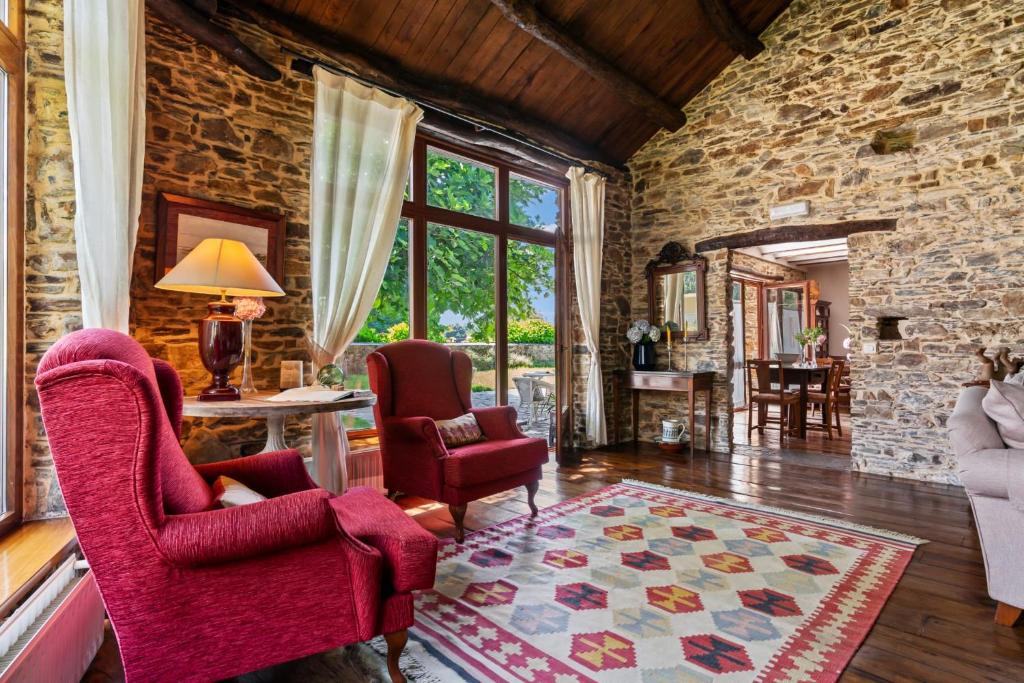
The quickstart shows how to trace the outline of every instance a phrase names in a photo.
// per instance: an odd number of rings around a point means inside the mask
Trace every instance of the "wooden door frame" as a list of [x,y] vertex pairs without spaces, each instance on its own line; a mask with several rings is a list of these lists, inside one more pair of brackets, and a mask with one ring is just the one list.
[[[816,313],[815,309],[819,293],[817,282],[813,280],[796,280],[792,281],[774,282],[762,286],[760,294],[759,307],[762,314],[767,308],[767,294],[770,289],[792,289],[798,286],[803,288],[806,315],[802,321],[803,327],[813,327],[816,319]],[[763,358],[769,349],[767,337],[767,332],[761,325],[760,334],[761,354]]]

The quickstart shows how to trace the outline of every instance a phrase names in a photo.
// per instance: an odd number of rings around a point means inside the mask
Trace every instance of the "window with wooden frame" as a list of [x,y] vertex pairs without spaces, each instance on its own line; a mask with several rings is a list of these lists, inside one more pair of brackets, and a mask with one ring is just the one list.
[[4,142],[0,159],[0,185],[3,189],[0,218],[4,223],[0,254],[4,270],[4,289],[0,301],[5,328],[0,340],[4,362],[1,370],[3,387],[0,398],[3,414],[0,420],[0,443],[5,480],[0,495],[0,534],[9,531],[21,523],[22,483],[21,461],[24,352],[23,348],[24,156],[24,75],[25,56],[23,0],[0,0],[0,123],[0,134]]
[[[492,393],[495,404],[509,403],[511,365],[522,365],[525,359],[509,357],[510,315],[513,338],[550,339],[551,354],[557,354],[553,333],[563,325],[555,301],[563,286],[554,269],[568,212],[567,180],[519,167],[475,149],[449,144],[422,134],[417,138],[400,226],[384,281],[370,316],[344,358],[349,384],[360,389],[366,386],[365,356],[376,346],[412,337],[465,346],[474,362],[474,391]],[[366,417],[346,416],[350,438],[373,435],[373,425]],[[517,375],[534,369],[539,374],[553,359],[536,361],[538,368],[514,368]],[[537,294],[549,290],[550,297]]]

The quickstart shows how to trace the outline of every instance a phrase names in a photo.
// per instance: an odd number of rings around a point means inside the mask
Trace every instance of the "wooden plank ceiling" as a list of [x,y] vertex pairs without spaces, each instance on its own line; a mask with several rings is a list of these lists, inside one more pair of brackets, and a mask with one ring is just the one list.
[[[410,72],[452,84],[519,110],[602,151],[606,157],[621,164],[661,128],[655,118],[610,86],[510,21],[491,0],[263,0],[263,4],[316,25],[335,40],[389,57]],[[708,6],[717,4],[715,0],[538,0],[535,8],[580,44],[677,109],[694,97],[738,55],[739,46],[727,44],[720,26],[715,28]],[[757,36],[788,6],[791,0],[721,0],[748,33]]]

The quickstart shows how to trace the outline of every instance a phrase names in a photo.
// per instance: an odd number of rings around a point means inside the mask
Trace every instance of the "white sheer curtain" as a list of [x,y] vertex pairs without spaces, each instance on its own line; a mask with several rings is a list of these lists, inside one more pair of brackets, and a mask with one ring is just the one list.
[[573,167],[566,174],[570,181],[570,199],[573,245],[573,264],[576,288],[585,340],[590,356],[590,366],[587,381],[585,414],[586,438],[588,443],[597,446],[607,444],[603,382],[600,362],[599,345],[601,282],[604,223],[605,179],[597,174],[587,173],[581,167]]
[[145,139],[145,99],[144,0],[64,0],[65,73],[76,195],[75,233],[84,326],[109,328],[128,333],[130,285],[140,209]]
[[[383,280],[396,235],[406,183],[408,178],[417,124],[423,112],[414,104],[317,67],[314,71],[316,85],[311,183],[310,247],[313,306],[313,340],[335,358],[343,354],[365,322]],[[338,493],[347,485],[348,442],[337,414],[313,416],[314,474],[319,484]]]

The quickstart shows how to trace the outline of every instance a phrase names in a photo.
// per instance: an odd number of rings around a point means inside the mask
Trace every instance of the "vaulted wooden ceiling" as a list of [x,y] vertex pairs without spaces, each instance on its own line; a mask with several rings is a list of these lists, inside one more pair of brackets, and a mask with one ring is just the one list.
[[[757,36],[789,5],[789,0],[518,0],[262,0],[281,16],[294,18],[320,29],[328,42],[334,41],[389,58],[404,70],[430,81],[446,82],[532,118],[595,149],[610,163],[623,163],[666,123],[665,113],[683,107],[742,51],[757,52],[744,49],[743,36],[729,35],[728,21],[733,20],[734,33]],[[630,100],[630,93],[580,63],[593,56],[669,106],[659,111]],[[513,21],[516,12],[536,12],[548,31],[560,32],[585,53],[582,58],[559,49]]]

